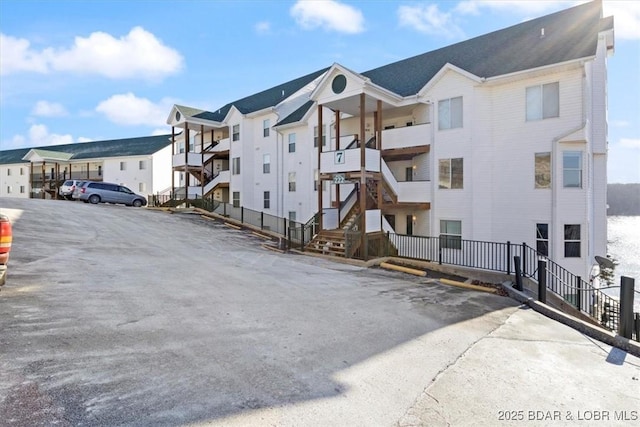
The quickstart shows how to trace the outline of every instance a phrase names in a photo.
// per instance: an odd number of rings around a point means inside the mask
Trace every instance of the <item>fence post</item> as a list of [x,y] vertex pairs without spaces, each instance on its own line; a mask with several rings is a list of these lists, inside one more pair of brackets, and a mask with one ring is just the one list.
[[264,228],[264,212],[261,211],[260,214],[260,229],[263,230]]
[[546,282],[546,262],[543,260],[538,260],[538,300],[542,303],[546,304],[546,293],[547,289]]
[[521,271],[520,257],[518,256],[514,256],[514,260],[515,276],[516,282],[514,288],[519,291],[523,291],[523,289]]
[[438,264],[441,265],[442,265],[442,237],[441,235],[438,239]]
[[304,224],[302,224],[300,225],[301,235],[301,239],[300,237],[301,245],[301,251],[304,251],[304,242],[305,238],[304,233]]
[[576,288],[577,292],[576,297],[576,308],[578,308],[578,310],[582,310],[582,280],[580,276],[576,276]]
[[511,245],[510,241],[507,241],[507,255],[506,259],[507,271],[507,275],[510,275],[511,273],[511,267],[510,269],[511,263]]
[[386,242],[385,253],[387,257],[390,256],[390,233],[388,230],[386,233]]
[[226,217],[227,215],[226,211],[227,203],[225,202],[223,202],[223,216]]
[[244,221],[244,208],[245,207],[241,206],[241,222],[243,225]]
[[620,302],[620,317],[618,334],[623,337],[631,339],[633,334],[634,312],[633,314],[634,304],[634,284],[635,280],[633,278],[622,276],[621,279]]
[[526,278],[527,276],[527,252],[526,250],[527,246],[525,242],[523,242],[522,245],[521,255],[522,257],[522,268],[521,272]]

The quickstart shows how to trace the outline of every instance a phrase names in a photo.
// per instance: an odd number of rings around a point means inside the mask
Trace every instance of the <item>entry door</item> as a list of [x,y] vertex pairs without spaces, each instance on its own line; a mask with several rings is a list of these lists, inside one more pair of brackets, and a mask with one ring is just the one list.
[[405,170],[405,181],[413,181],[413,168],[411,167],[407,167]]
[[406,235],[410,235],[409,236],[413,235],[413,216],[411,215],[407,215],[406,218]]

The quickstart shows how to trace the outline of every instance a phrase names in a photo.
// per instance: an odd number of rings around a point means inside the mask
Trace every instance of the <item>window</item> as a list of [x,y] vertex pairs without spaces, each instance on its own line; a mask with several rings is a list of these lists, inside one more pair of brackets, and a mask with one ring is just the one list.
[[7,176],[11,176],[11,170],[9,167],[7,170]]
[[463,128],[463,106],[462,97],[456,97],[439,101],[438,106],[438,129],[441,130],[457,128]]
[[122,161],[120,163],[120,169],[121,171],[125,171],[126,169],[126,162]]
[[296,173],[294,172],[289,172],[288,177],[288,188],[290,192],[295,192],[296,190]]
[[270,154],[267,154],[263,155],[263,173],[268,174],[270,173]]
[[440,220],[440,248],[461,249],[461,221],[453,220]]
[[102,176],[102,167],[100,164],[98,167],[98,176]]
[[318,169],[314,169],[314,191],[318,191],[319,183],[319,176]]
[[[24,169],[21,167],[20,166],[19,173],[20,175],[24,175]],[[66,172],[66,167],[65,170]]]
[[296,212],[294,211],[289,211],[288,214],[289,220],[292,221],[296,221]]
[[526,88],[526,121],[533,121],[555,117],[559,117],[559,82],[535,86]]
[[232,159],[232,173],[233,175],[237,175],[240,174],[240,157],[236,157]]
[[551,156],[549,152],[545,152],[541,153],[535,153],[535,189],[547,189],[551,187]]
[[263,137],[268,137],[270,133],[270,121],[269,119],[265,119],[264,121],[263,119]]
[[536,226],[536,249],[538,253],[545,256],[549,256],[549,241],[548,224],[544,223],[537,223]]
[[454,159],[439,159],[439,189],[463,189],[463,158],[456,158]]
[[580,231],[580,225],[574,224],[570,225],[564,225],[564,256],[568,258],[573,257],[581,258]]
[[145,170],[146,168],[146,160],[140,160],[139,163],[139,169],[141,170]]
[[25,186],[23,185],[21,186],[20,187],[20,193],[23,194],[25,193]]
[[141,192],[145,192],[146,190],[146,184],[143,182],[139,182],[138,186],[138,190]]
[[294,153],[296,150],[296,134],[294,133],[290,133],[288,136],[288,152],[290,153]]
[[178,152],[179,154],[183,154],[185,151],[185,146],[184,142],[180,142],[178,146]]
[[240,129],[239,124],[235,124],[237,125],[233,125],[232,130],[232,141],[239,141],[240,139]]
[[12,187],[11,186],[7,186],[7,194],[10,194],[12,190]]
[[[314,129],[314,147],[318,147],[318,126],[315,126]],[[323,144],[321,145],[326,146],[326,133],[323,128],[322,143]]]
[[270,192],[268,191],[264,191],[264,197],[263,206],[265,209],[269,209],[270,207]]
[[568,152],[563,152],[563,186],[566,188],[582,188],[582,152],[566,151]]
[[233,192],[232,195],[232,201],[233,207],[237,207],[236,208],[240,207],[240,192]]

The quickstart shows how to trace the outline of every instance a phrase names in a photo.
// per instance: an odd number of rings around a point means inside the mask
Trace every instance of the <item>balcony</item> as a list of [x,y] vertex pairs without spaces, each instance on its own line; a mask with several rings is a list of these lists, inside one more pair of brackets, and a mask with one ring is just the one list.
[[[186,163],[187,167],[202,167],[202,157],[201,153],[187,153],[186,159]],[[185,153],[174,154],[172,162],[173,168],[185,168]]]
[[398,203],[431,203],[432,199],[431,190],[431,181],[406,181],[404,182],[398,182],[398,196],[397,194]]
[[[355,172],[359,172],[361,168],[360,155],[361,151],[359,147],[353,149],[321,152],[321,173],[329,174],[334,173]],[[365,148],[365,170],[371,172],[380,172],[380,152],[377,150]]]
[[431,123],[422,124],[383,130],[382,135],[382,146],[383,150],[400,149],[410,147],[422,146],[431,144]]

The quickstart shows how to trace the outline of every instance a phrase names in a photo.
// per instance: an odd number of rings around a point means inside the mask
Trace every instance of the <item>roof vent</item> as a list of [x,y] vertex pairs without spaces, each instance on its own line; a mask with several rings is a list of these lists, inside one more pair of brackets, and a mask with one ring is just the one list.
[[543,28],[545,27],[541,28],[540,33],[540,37],[541,39],[545,37],[545,28]]

